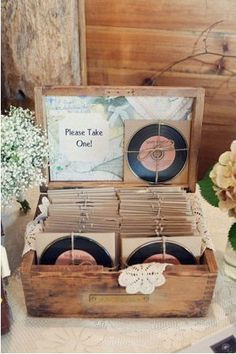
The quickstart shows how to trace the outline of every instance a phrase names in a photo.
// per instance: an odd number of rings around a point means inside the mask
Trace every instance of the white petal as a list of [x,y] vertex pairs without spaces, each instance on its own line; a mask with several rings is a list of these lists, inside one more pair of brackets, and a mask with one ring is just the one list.
[[148,282],[145,282],[141,288],[140,287],[140,292],[143,294],[149,294],[153,293],[154,289],[155,291],[155,286],[152,284]]
[[123,286],[127,286],[129,284],[130,278],[125,272],[122,272],[119,276],[118,281],[119,285]]
[[138,292],[139,292],[140,288],[140,284],[130,284],[132,285],[128,285],[126,288],[126,292],[129,294],[134,294]]

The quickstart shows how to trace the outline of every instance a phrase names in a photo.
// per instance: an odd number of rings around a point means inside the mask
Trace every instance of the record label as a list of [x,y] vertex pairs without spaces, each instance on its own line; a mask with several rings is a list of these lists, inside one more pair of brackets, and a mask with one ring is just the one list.
[[171,166],[175,159],[176,153],[174,149],[174,142],[164,137],[160,136],[153,136],[144,141],[140,148],[138,158],[144,167],[154,172],[159,172],[164,170]]
[[168,263],[178,265],[176,264],[181,264],[179,260],[175,257],[172,255],[168,254],[164,253],[166,254],[155,254],[149,257],[142,262],[145,263],[150,263],[154,262],[161,263]]
[[127,160],[130,168],[134,175],[143,180],[152,183],[164,182],[170,180],[179,174],[185,166],[187,159],[187,154],[188,146],[186,140],[178,130],[170,126],[163,124],[151,124],[142,128],[133,135],[128,145],[127,152]]
[[87,252],[80,250],[75,249],[73,250],[66,251],[59,255],[55,262],[56,265],[71,265],[69,264],[79,265],[83,264],[90,265],[95,265],[97,264],[95,258]]

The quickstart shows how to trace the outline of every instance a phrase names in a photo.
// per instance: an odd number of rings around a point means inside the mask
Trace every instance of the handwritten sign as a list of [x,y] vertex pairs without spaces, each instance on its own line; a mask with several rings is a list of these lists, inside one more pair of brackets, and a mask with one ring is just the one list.
[[71,113],[59,122],[59,138],[60,152],[70,161],[82,161],[86,162],[91,161],[102,162],[105,158],[107,154],[109,146],[109,126],[107,121],[102,116],[97,113]]

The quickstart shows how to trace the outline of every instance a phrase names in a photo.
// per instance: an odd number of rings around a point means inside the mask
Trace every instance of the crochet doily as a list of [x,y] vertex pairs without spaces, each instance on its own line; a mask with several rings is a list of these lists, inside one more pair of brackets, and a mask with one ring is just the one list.
[[139,264],[131,266],[121,271],[118,280],[119,285],[126,287],[126,292],[129,294],[134,294],[140,292],[143,294],[152,294],[156,287],[158,287],[164,284],[166,280],[163,273],[167,266],[172,264],[164,263],[156,263],[152,262],[154,263]]
[[202,248],[201,253],[203,254],[206,248],[208,248],[212,250],[214,250],[213,242],[212,242],[205,220],[200,201],[197,195],[195,194],[189,193],[188,196],[189,199],[191,204],[192,210],[195,216],[196,226],[197,229],[202,238]]
[[35,250],[35,235],[38,233],[43,231],[43,222],[48,216],[48,208],[50,204],[50,203],[47,197],[43,197],[42,199],[42,203],[38,206],[40,213],[36,218],[28,223],[26,227],[25,236],[25,245],[23,251],[23,255],[29,251],[31,250]]

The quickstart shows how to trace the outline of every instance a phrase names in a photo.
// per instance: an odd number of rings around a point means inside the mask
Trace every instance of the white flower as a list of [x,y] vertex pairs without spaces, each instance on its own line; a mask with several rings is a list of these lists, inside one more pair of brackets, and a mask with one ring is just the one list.
[[46,181],[42,173],[42,168],[47,166],[48,150],[48,145],[46,133],[40,128],[35,125],[33,113],[29,109],[18,108],[11,106],[8,115],[1,115],[1,140],[2,144],[1,153],[1,159],[2,177],[1,181],[2,197],[2,201],[3,205],[9,205],[15,197],[19,198],[29,187],[39,185]]
[[219,162],[215,164],[210,174],[210,177],[215,185],[220,188],[225,189],[229,187],[236,187],[236,141],[233,141],[231,145],[231,151],[227,151],[220,155],[219,160]]
[[236,140],[232,142],[230,151],[227,151],[220,155],[219,160],[214,166],[212,170],[209,175],[212,180],[214,184],[214,189],[219,200],[219,208],[224,211],[229,211],[230,216],[236,216]]

